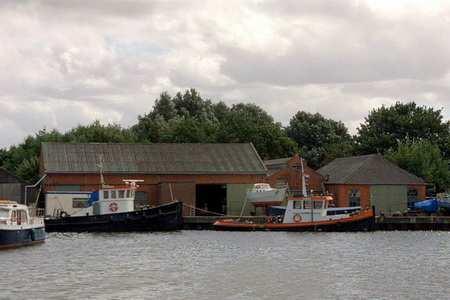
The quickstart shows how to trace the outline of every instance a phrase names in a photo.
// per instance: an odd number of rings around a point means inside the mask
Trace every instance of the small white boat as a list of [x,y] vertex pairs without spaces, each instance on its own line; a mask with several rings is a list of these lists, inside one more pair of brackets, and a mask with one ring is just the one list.
[[269,184],[265,183],[256,183],[251,189],[247,191],[247,201],[251,202],[254,206],[266,206],[279,205],[286,198],[286,194],[287,188],[272,188]]
[[24,205],[16,203],[17,202],[6,200],[0,200],[0,249],[16,247],[28,245],[36,243],[44,242],[46,238],[44,223],[44,218],[32,216],[28,207]]

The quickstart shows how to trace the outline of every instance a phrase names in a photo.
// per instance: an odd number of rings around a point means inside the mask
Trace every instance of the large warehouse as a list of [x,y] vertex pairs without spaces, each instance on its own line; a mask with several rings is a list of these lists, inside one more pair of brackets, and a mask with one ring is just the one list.
[[[85,143],[81,144],[69,143],[42,143],[40,170],[42,176],[46,175],[43,185],[43,192],[94,191],[100,187],[100,165],[102,166],[106,184],[113,185],[123,185],[123,179],[138,179],[143,180],[136,194],[136,201],[143,204],[157,205],[179,199],[189,207],[230,215],[239,214],[247,189],[255,183],[264,181],[267,170],[252,144],[153,144]],[[198,214],[199,210],[185,210],[185,214]]]
[[377,213],[385,213],[389,214],[397,212],[403,212],[409,207],[413,206],[414,202],[425,199],[426,189],[426,183],[420,178],[404,170],[382,157],[382,155],[376,154],[368,155],[340,158],[334,160],[317,171],[325,178],[325,185],[327,190],[335,195],[337,206],[343,207],[350,206],[359,206],[366,207],[375,206]]

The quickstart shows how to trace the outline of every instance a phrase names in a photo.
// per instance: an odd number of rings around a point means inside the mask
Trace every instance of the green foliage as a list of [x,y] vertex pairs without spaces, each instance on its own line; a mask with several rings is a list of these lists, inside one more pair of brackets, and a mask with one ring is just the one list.
[[436,143],[440,148],[446,158],[449,158],[450,136],[449,123],[443,122],[442,111],[423,106],[418,106],[414,102],[404,103],[397,102],[395,105],[388,107],[383,106],[370,112],[369,116],[365,120],[358,130],[357,144],[358,152],[362,154],[375,153],[373,152],[383,153],[396,148],[399,142],[407,140],[425,139]]
[[87,126],[79,126],[71,130],[65,134],[65,139],[70,142],[83,143],[95,142],[102,143],[130,143],[135,141],[133,134],[128,130],[121,127],[120,125],[114,124],[102,125],[98,120]]
[[313,168],[317,168],[336,158],[352,155],[353,151],[353,143],[347,129],[343,123],[328,119],[317,113],[313,114],[302,111],[298,111],[292,118],[287,129],[287,135],[299,145],[301,154]]
[[449,161],[443,158],[439,147],[431,142],[426,140],[419,140],[417,141],[404,141],[398,143],[397,149],[389,151],[386,155],[388,159],[394,162],[402,168],[424,179],[428,183],[434,184],[438,192],[445,191],[450,185],[450,180]]
[[150,142],[169,142],[181,143],[185,142],[220,143],[231,142],[235,143],[252,142],[259,153],[264,158],[276,158],[292,155],[296,150],[296,144],[288,138],[280,124],[274,122],[273,118],[262,109],[254,104],[237,104],[230,108],[225,103],[221,102],[214,104],[209,100],[204,99],[193,88],[183,94],[179,93],[172,98],[166,93],[161,94],[160,98],[156,100],[152,111],[143,116],[138,116],[138,123],[131,128],[138,140]]
[[240,103],[233,106],[223,119],[220,126],[219,137],[219,142],[235,143],[252,142],[260,155],[263,159],[267,159],[291,156],[296,152],[297,148],[295,143],[287,137],[280,123],[275,123],[273,119],[269,114],[259,107],[253,104],[244,104]]

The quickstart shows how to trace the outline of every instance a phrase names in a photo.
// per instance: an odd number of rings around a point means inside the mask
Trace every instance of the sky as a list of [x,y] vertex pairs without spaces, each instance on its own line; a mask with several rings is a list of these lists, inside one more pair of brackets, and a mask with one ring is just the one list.
[[382,0],[370,1],[318,0],[190,1],[100,1],[49,1],[3,0],[0,5],[0,147],[8,147],[43,128],[65,131],[75,126],[98,120],[104,123],[118,123],[126,127],[134,124],[138,116],[150,111],[156,98],[164,91],[174,94],[189,88],[196,88],[203,97],[227,103],[250,102],[260,106],[285,126],[296,111],[303,110],[344,122],[353,134],[372,108],[410,101],[442,110],[445,120],[450,119],[450,1],[405,0],[389,1]]

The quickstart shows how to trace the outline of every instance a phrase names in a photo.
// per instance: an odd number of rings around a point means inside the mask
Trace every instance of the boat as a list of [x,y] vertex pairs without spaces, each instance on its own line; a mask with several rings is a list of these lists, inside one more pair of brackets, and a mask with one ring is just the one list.
[[274,205],[280,205],[285,198],[286,198],[286,194],[287,188],[273,188],[267,183],[256,183],[249,191],[248,189],[246,196],[248,201],[256,207],[266,207]]
[[25,205],[19,204],[17,202],[6,200],[0,200],[0,249],[6,248],[10,248],[29,245],[44,242],[46,238],[46,234],[44,226],[44,221],[42,217],[33,216],[30,209]]
[[445,210],[450,211],[450,200],[448,197],[444,198],[439,198],[435,197],[437,198],[432,198],[421,201],[415,202],[413,207],[417,210],[422,211],[426,213],[437,213],[442,210]]
[[359,207],[343,207],[339,208],[329,207],[327,199],[289,199],[286,207],[275,206],[270,208],[270,215],[266,217],[264,222],[259,223],[245,218],[233,219],[225,219],[216,221],[213,225],[216,230],[243,231],[370,231],[374,229],[375,219],[374,208],[366,209]]
[[153,207],[145,207],[138,210],[134,210],[134,198],[138,180],[124,180],[125,186],[107,186],[102,184],[102,188],[90,194],[90,196],[86,206],[72,215],[60,210],[57,215],[45,218],[45,227],[47,232],[121,232],[144,231],[164,231],[177,230],[181,229],[183,223],[182,214],[182,202],[177,201]]
[[273,206],[268,209],[268,216],[263,218],[263,222],[255,222],[256,218],[242,218],[243,208],[239,219],[224,219],[216,221],[213,225],[216,230],[257,231],[257,230],[264,231],[369,231],[374,229],[375,219],[374,208],[368,208],[364,209],[360,206],[335,208],[331,206],[333,198],[328,195],[313,196],[308,194],[306,187],[303,166],[303,161],[301,161],[302,187],[301,197],[288,197],[286,206]]

